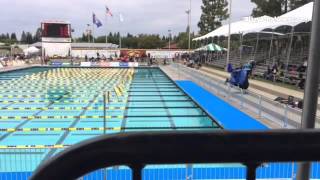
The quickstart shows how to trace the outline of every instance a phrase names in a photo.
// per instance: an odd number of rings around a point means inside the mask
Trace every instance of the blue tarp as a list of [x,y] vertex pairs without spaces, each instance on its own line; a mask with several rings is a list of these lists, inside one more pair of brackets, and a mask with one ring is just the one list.
[[207,112],[218,122],[227,130],[265,130],[269,129],[266,126],[254,119],[217,97],[212,94],[196,84],[190,81],[177,81],[178,86],[181,88],[191,97]]

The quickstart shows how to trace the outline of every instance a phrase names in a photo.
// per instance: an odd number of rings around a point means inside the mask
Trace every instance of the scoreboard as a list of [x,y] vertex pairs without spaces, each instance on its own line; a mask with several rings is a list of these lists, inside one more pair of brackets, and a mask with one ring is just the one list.
[[41,23],[42,37],[42,48],[43,56],[56,57],[65,58],[70,56],[71,52],[71,39],[72,37],[71,32],[71,27],[70,23],[62,21],[45,21]]
[[46,23],[42,23],[42,37],[55,38],[71,38],[71,31],[70,24],[65,23],[61,23],[55,22],[57,23],[44,22]]

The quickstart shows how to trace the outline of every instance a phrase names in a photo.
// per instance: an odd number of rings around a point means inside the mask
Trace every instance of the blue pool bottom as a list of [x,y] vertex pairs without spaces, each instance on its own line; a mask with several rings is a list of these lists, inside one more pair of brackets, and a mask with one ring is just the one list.
[[[196,84],[190,81],[176,81],[177,85],[183,90],[209,114],[227,130],[269,130],[266,126],[220,99]],[[194,177],[191,179],[204,179],[202,180],[211,179],[245,179],[245,168],[241,166],[229,167],[213,167],[202,165],[195,165],[192,170],[189,168],[167,168],[161,169],[148,168],[144,170],[144,179],[149,179],[166,180],[171,179],[173,180],[184,179],[189,176]],[[257,179],[277,179],[281,178],[288,179],[292,177],[292,163],[272,163],[265,166],[267,167],[259,168],[257,171]],[[108,169],[106,175],[108,179],[132,179],[131,171],[127,169]],[[32,174],[29,172],[21,172],[17,173],[0,173],[0,179],[11,177],[10,179],[26,179]],[[86,176],[84,179],[103,179],[105,173],[101,169]],[[320,179],[319,173],[316,172],[320,170],[319,164],[313,163],[313,172],[311,176],[314,179]],[[294,172],[297,172],[297,163],[294,166]]]

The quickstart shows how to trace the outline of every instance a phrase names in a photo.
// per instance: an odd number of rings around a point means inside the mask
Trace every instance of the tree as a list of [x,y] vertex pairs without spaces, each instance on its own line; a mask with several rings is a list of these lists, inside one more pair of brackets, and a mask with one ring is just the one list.
[[[188,49],[189,45],[189,37],[188,32],[182,32],[177,35],[179,36],[176,36],[174,42],[177,43],[177,47],[181,48],[182,49]],[[191,39],[195,38],[195,37],[194,33],[191,33]]]
[[0,37],[0,41],[4,41],[6,39],[5,34],[1,34]]
[[263,0],[252,0],[250,1],[256,4],[256,8],[253,9],[252,14],[253,17],[257,17],[265,15],[273,17],[282,15],[288,11],[288,0],[267,0],[269,1]]
[[41,28],[37,28],[35,35],[33,38],[33,42],[37,42],[41,41],[41,35],[42,31]]
[[291,10],[295,9],[311,1],[309,0],[264,0],[252,0],[250,1],[256,4],[256,8],[253,9],[252,14],[253,17],[257,17],[261,16],[266,15],[273,17],[279,16],[286,13]]
[[198,26],[200,29],[200,34],[203,35],[208,33],[218,28],[222,25],[222,21],[228,18],[228,7],[227,9],[228,4],[227,0],[202,0],[203,4],[201,7],[202,11],[202,14],[200,18],[200,23],[199,21]]
[[290,6],[290,10],[293,10],[302,6],[310,2],[310,0],[291,0],[290,3],[289,8]]
[[20,42],[22,43],[26,43],[27,41],[26,33],[23,31],[21,35]]
[[11,33],[10,39],[14,42],[16,42],[17,41],[17,37],[15,33]]
[[29,32],[27,32],[26,35],[26,43],[28,44],[32,44],[33,42],[33,37],[31,33]]

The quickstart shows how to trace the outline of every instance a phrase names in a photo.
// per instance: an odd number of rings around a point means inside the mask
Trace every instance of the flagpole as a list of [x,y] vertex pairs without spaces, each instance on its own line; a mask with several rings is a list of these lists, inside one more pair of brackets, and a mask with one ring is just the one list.
[[121,33],[121,29],[119,32],[119,47],[121,50],[122,44]]
[[94,32],[94,22],[92,22],[92,42],[95,43]]
[[108,14],[106,14],[106,48],[108,48],[108,30],[107,25],[108,19],[107,21],[108,17]]
[[122,21],[121,17],[122,19],[121,15],[122,16],[120,12],[119,17],[120,24],[119,33],[119,48],[121,49],[122,45],[121,32],[122,28],[121,24],[122,26]]

